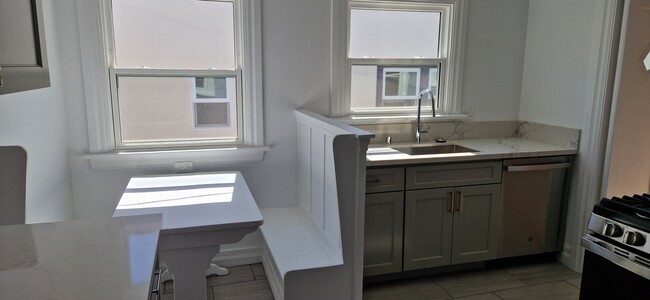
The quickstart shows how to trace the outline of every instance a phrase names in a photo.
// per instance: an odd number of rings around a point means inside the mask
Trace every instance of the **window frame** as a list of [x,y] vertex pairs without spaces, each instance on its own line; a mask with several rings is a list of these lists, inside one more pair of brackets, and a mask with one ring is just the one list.
[[[408,66],[421,67],[439,63],[439,95],[440,107],[436,109],[437,114],[461,117],[461,104],[462,74],[467,23],[468,5],[468,0],[411,0],[403,2],[399,1],[377,0],[334,0],[332,8],[332,70],[330,92],[331,96],[330,115],[334,117],[356,118],[356,116],[372,115],[371,122],[381,122],[381,116],[404,115],[412,115],[416,113],[416,109],[397,108],[389,110],[372,108],[361,110],[352,110],[350,94],[351,66],[356,65]],[[447,13],[441,14],[441,26],[447,26],[448,30],[441,30],[439,58],[410,59],[349,58],[350,12],[352,8],[403,10],[429,10],[441,11],[432,7],[447,7]]]
[[[195,148],[237,146],[243,145],[246,137],[244,131],[242,93],[241,86],[243,86],[242,77],[242,67],[244,63],[242,52],[243,35],[242,20],[242,0],[209,0],[213,2],[233,3],[234,55],[235,70],[219,69],[158,69],[145,66],[141,68],[125,68],[117,67],[117,57],[115,45],[114,23],[111,5],[113,0],[104,0],[106,5],[105,12],[106,45],[108,49],[108,66],[110,86],[110,98],[112,110],[112,128],[114,140],[114,150],[127,150],[131,149],[144,150],[179,148]],[[175,140],[151,142],[133,142],[125,143],[122,138],[119,101],[118,92],[119,86],[117,81],[119,76],[132,77],[185,77],[230,76],[236,78],[237,97],[235,101],[237,112],[237,139],[225,139],[215,138],[203,140]],[[195,130],[195,126],[191,127]]]
[[120,149],[116,147],[113,126],[109,66],[111,54],[108,46],[107,13],[110,7],[110,0],[85,0],[76,2],[82,62],[81,66],[84,82],[84,93],[88,135],[88,146],[84,157],[89,160],[93,169],[98,170],[169,166],[175,161],[184,160],[192,160],[197,164],[232,164],[260,162],[264,154],[269,148],[264,145],[263,126],[263,107],[261,13],[261,0],[234,0],[241,5],[241,17],[238,21],[241,31],[240,42],[241,50],[237,51],[242,59],[241,74],[242,121],[244,124],[242,142],[237,145],[207,145],[203,147],[184,147],[161,149]]

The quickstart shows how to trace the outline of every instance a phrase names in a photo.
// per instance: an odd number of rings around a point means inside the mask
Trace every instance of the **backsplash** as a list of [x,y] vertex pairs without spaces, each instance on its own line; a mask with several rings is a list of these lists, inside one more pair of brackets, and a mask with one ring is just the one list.
[[[522,138],[577,149],[579,142],[580,130],[536,123],[524,121],[502,121],[480,122],[468,122],[457,121],[453,122],[431,122],[422,124],[425,128],[430,127],[428,133],[420,135],[423,143],[433,142],[438,138],[443,138],[447,140],[479,139],[488,138]],[[415,124],[389,124],[355,125],[358,128],[375,133],[376,137],[370,141],[374,144],[384,144],[386,141],[386,137],[390,136],[393,143],[413,143],[415,134]]]

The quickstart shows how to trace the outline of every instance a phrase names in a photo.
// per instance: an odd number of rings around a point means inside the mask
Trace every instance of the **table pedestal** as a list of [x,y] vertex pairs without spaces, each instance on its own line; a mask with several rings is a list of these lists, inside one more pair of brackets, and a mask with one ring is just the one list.
[[212,258],[219,252],[219,246],[200,247],[168,250],[161,250],[159,253],[159,259],[167,265],[169,272],[173,274],[174,292],[174,299],[183,300],[202,300],[207,299],[206,271],[207,267],[211,265]]

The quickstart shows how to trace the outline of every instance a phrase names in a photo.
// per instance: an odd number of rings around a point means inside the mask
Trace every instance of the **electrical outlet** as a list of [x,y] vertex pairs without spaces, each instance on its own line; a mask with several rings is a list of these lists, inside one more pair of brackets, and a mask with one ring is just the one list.
[[191,161],[182,161],[180,162],[174,162],[173,168],[175,173],[185,173],[192,172],[194,169],[193,162]]

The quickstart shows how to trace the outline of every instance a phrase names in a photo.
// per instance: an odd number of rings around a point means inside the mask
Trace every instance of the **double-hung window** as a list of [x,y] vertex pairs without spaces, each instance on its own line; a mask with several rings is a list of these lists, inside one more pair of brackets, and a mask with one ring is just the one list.
[[417,98],[421,91],[428,89],[433,93],[433,100],[427,95],[422,98],[422,106],[430,111],[433,104],[438,113],[455,113],[457,108],[455,91],[458,83],[453,79],[459,70],[458,35],[460,21],[458,14],[460,1],[408,1],[350,0],[348,7],[347,90],[348,114],[373,114],[408,113],[417,109]]
[[245,145],[247,140],[245,106],[243,61],[242,0],[107,0],[107,40],[112,118],[112,127],[115,149],[151,149],[170,148],[177,149]]

